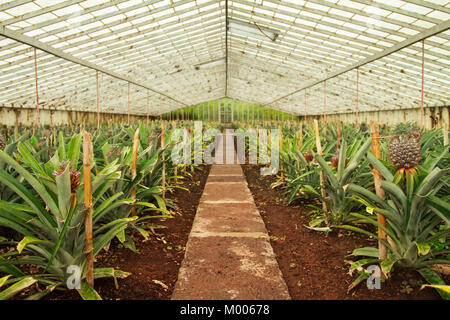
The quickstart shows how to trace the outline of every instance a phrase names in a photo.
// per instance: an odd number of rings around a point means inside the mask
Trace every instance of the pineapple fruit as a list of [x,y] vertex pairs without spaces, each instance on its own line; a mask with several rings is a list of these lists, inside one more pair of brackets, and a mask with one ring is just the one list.
[[414,168],[419,164],[420,158],[420,138],[421,132],[413,124],[408,122],[409,123],[401,123],[396,126],[394,130],[394,135],[391,139],[388,146],[389,156],[392,163],[398,170]]

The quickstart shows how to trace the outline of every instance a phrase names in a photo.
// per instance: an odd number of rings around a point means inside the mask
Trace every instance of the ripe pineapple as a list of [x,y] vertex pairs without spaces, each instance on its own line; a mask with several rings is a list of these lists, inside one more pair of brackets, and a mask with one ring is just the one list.
[[419,143],[421,132],[411,123],[401,123],[395,127],[394,132],[394,136],[389,143],[388,149],[390,158],[392,163],[396,166],[398,170],[405,169],[415,168],[419,164],[420,158],[420,141]]

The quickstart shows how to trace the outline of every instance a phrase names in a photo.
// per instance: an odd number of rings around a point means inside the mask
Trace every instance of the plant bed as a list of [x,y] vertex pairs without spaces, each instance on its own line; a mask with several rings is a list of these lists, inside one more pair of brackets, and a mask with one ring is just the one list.
[[[94,287],[104,300],[153,300],[158,299],[165,300],[170,299],[178,276],[179,268],[184,257],[185,248],[200,198],[211,166],[200,166],[192,173],[192,177],[187,177],[180,181],[179,185],[189,190],[174,189],[173,193],[167,195],[177,206],[172,219],[166,219],[152,222],[166,228],[154,229],[157,235],[153,235],[146,241],[137,234],[133,235],[138,254],[127,248],[123,248],[115,238],[108,251],[103,251],[97,256],[96,267],[113,267],[132,274],[125,279],[118,279],[118,289],[116,289],[113,279],[97,279]],[[69,290],[53,292],[45,298],[53,300],[82,299],[76,291]]]
[[419,291],[421,284],[425,282],[418,273],[412,270],[396,268],[389,279],[381,283],[381,290],[368,290],[364,281],[348,293],[347,289],[357,276],[356,270],[351,277],[348,273],[349,265],[344,260],[350,260],[357,261],[356,257],[347,256],[355,249],[366,246],[375,246],[376,242],[362,235],[345,231],[334,231],[327,234],[311,230],[305,227],[310,221],[308,214],[312,209],[307,201],[290,206],[284,204],[282,192],[277,189],[272,189],[271,184],[276,180],[276,176],[260,176],[260,167],[255,165],[242,165],[244,173],[258,208],[266,225],[277,260],[289,290],[292,299],[334,299],[338,300],[349,299],[372,300],[370,299],[387,300],[414,299],[441,299],[439,295],[435,290],[428,288]]

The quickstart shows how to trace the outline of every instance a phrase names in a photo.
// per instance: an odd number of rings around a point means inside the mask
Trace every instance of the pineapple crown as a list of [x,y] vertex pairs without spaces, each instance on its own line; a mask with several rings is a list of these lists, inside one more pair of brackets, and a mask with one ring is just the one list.
[[421,132],[419,128],[416,123],[412,122],[406,122],[404,123],[398,123],[393,129],[393,133],[396,135],[403,135],[408,134],[417,133],[420,135]]

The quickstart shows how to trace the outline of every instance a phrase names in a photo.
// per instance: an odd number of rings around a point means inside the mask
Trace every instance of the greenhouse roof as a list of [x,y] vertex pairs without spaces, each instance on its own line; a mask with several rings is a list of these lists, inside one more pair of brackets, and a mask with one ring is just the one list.
[[100,111],[125,113],[129,106],[133,114],[157,114],[224,97],[237,99],[297,114],[308,114],[354,112],[356,103],[360,111],[420,108],[423,76],[424,106],[448,106],[450,95],[450,2],[445,0],[308,0],[230,0],[226,1],[206,0],[83,0],[60,1],[50,0],[0,0],[0,106],[34,107],[36,103],[36,70],[41,108],[95,111],[97,98],[96,74],[98,73]]

